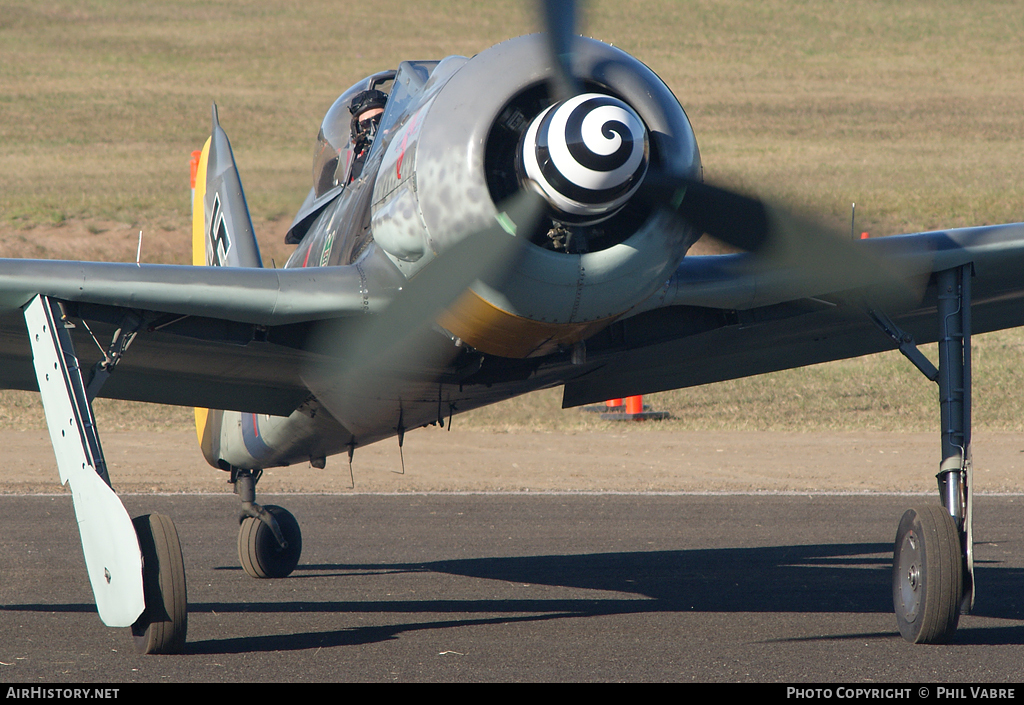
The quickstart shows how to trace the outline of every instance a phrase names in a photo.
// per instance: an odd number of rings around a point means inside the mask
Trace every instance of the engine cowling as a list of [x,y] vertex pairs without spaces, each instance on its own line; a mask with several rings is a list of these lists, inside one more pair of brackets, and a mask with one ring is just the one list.
[[498,204],[524,185],[541,190],[551,209],[539,230],[516,235],[531,241],[500,281],[479,282],[438,320],[453,336],[487,353],[509,357],[540,355],[588,337],[655,293],[668,280],[697,235],[662,213],[638,204],[633,197],[649,168],[700,178],[700,158],[692,128],[674,95],[652,71],[628,54],[598,41],[580,38],[573,68],[586,93],[553,106],[546,92],[550,71],[539,34],[501,43],[468,60],[454,56],[440,63],[423,90],[422,103],[390,138],[375,187],[372,221],[374,238],[408,277],[464,235],[494,223]]

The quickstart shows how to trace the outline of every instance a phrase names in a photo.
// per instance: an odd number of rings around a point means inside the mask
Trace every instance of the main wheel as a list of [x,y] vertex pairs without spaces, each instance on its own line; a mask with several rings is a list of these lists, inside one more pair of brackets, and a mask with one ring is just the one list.
[[184,562],[176,529],[170,518],[159,513],[137,517],[133,521],[142,554],[145,610],[131,627],[137,652],[147,654],[179,654],[184,652],[187,628],[187,601]]
[[288,545],[282,550],[270,528],[257,518],[245,517],[241,523],[238,538],[238,551],[241,564],[246,573],[255,578],[282,578],[288,576],[297,566],[301,553],[302,544],[301,533],[298,523],[292,514],[282,507],[271,505],[267,505],[263,508],[274,516]]
[[959,532],[952,518],[945,509],[939,506],[926,506],[907,510],[900,522],[895,542],[892,584],[894,608],[900,633],[908,642],[930,644],[947,642],[953,635],[958,625],[963,586],[963,561]]

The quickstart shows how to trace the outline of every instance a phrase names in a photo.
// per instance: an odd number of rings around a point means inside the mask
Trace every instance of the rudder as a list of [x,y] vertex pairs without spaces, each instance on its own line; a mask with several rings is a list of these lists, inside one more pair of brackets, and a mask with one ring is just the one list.
[[217,107],[215,103],[212,108],[212,134],[204,146],[198,163],[193,200],[193,264],[198,265],[241,267],[263,267],[244,193],[228,137],[219,124]]
[[[234,157],[227,135],[220,126],[217,107],[215,103],[212,107],[212,132],[196,161],[194,156],[192,222],[193,266],[262,267],[262,261]],[[217,453],[213,446],[218,445],[222,413],[198,407],[194,409],[197,437],[207,461],[217,467]]]

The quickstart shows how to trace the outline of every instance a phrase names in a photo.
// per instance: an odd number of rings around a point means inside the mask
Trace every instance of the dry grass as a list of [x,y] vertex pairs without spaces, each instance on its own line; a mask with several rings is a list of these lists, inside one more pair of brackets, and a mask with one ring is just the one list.
[[[127,4],[103,0],[0,0],[0,247],[7,256],[130,259],[142,227],[146,261],[188,261],[188,157],[208,135],[210,103],[216,100],[233,144],[266,258],[288,255],[279,238],[309,186],[312,145],[321,116],[336,96],[356,79],[404,60],[471,53],[535,27],[529,2],[402,2],[143,0]],[[850,202],[857,202],[858,228],[876,235],[1024,219],[1018,173],[1024,160],[1024,6],[1011,2],[904,2],[873,0],[748,3],[731,0],[615,2],[588,2],[585,31],[636,54],[664,78],[684,105],[697,133],[708,178],[793,202],[848,228]],[[934,428],[934,390],[895,353],[650,397],[651,404],[674,413],[672,428],[869,429],[927,430]],[[1021,335],[1010,332],[978,338],[976,426],[1016,430]],[[558,410],[557,392],[546,392],[466,416],[463,422],[495,428],[594,427],[594,416]],[[11,396],[0,407],[0,422],[18,425],[32,404]],[[139,412],[135,406],[97,412],[103,425],[126,423]],[[188,412],[174,411],[169,417],[188,426]]]
[[[456,52],[469,55],[505,38],[535,27],[526,2],[270,2],[143,1],[131,3],[7,0],[0,8],[0,209],[9,227],[94,217],[150,227],[187,223],[187,157],[208,135],[209,105],[216,99],[237,153],[254,217],[265,221],[290,216],[308,189],[312,143],[321,116],[339,92],[360,77],[408,58],[433,58]],[[859,203],[863,227],[879,234],[1019,219],[1021,198],[1013,179],[1024,154],[1020,108],[1024,94],[1024,9],[1015,3],[891,2],[669,2],[665,0],[633,3],[589,2],[585,30],[638,55],[665,78],[689,113],[700,141],[708,176],[786,199],[846,223],[851,201]]]
[[[188,158],[208,136],[211,102],[220,104],[223,123],[232,137],[254,215],[265,220],[292,214],[309,188],[312,147],[321,117],[339,93],[363,75],[396,65],[397,60],[476,52],[501,38],[506,28],[528,28],[522,6],[510,2],[505,9],[523,18],[503,25],[500,5],[488,4],[482,22],[476,24],[467,4],[381,2],[270,2],[143,1],[130,3],[9,0],[0,5],[0,206],[6,222],[26,226],[75,218],[100,218],[150,226],[165,219],[182,224],[188,219]],[[406,47],[410,54],[394,54],[394,47]]]
[[[105,432],[130,430],[147,431],[189,430],[194,429],[194,415],[191,408],[177,407],[103,399],[98,399],[92,404],[98,428]],[[38,394],[13,390],[0,390],[0,428],[17,431],[46,430],[45,416]]]

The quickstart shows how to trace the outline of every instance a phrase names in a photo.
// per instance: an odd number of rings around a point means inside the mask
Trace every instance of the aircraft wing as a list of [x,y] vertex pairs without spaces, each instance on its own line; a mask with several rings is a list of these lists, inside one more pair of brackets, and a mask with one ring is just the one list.
[[587,341],[588,372],[566,383],[562,406],[569,407],[621,397],[687,387],[896,349],[897,345],[868,314],[869,310],[888,318],[920,344],[937,341],[936,290],[933,273],[971,263],[973,269],[971,317],[975,334],[1024,325],[1024,223],[880,238],[860,242],[901,277],[927,283],[922,297],[909,301],[867,290],[835,291],[828,286],[829,273],[789,271],[773,267],[750,254],[687,257],[661,292],[646,303],[646,309],[618,322]]
[[[282,270],[0,259],[0,388],[37,389],[21,308],[39,293],[66,302],[71,319],[85,319],[72,333],[83,367],[99,360],[117,328],[138,329],[130,350],[101,391],[103,397],[287,415],[311,394],[299,375],[310,355],[304,349],[312,323],[329,319],[358,325],[364,313],[382,311],[404,280],[387,258],[372,250],[357,264],[339,267]],[[687,257],[666,286],[641,309],[587,340],[588,371],[566,382],[563,404],[568,406],[697,385],[893,349],[896,345],[866,314],[869,308],[889,317],[922,344],[936,340],[934,282],[911,306],[886,296],[879,304],[869,291],[833,291],[826,274],[784,270],[759,260],[755,255]],[[974,270],[973,326],[976,333],[1024,324],[1024,223],[883,238],[860,243],[909,280],[971,262]]]
[[381,310],[398,290],[402,277],[386,258],[371,252],[354,265],[326,268],[268,269],[0,259],[0,388],[37,390],[22,308],[39,294],[65,302],[70,317],[87,321],[76,325],[72,336],[83,367],[100,360],[116,329],[137,330],[131,349],[104,386],[101,396],[144,401],[287,415],[310,395],[297,374],[306,355],[302,348],[312,321],[358,319],[362,314]]

